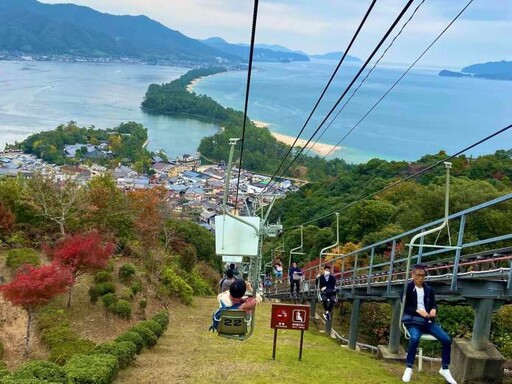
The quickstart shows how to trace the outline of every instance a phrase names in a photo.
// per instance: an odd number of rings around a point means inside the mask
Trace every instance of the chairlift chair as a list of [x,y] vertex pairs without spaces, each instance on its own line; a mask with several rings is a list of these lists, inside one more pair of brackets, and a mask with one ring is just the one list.
[[[406,339],[410,339],[410,335],[405,324],[401,321],[404,313],[405,304],[407,292],[408,275],[409,275],[413,247],[416,246],[415,241],[420,238],[422,239],[429,234],[438,232],[438,238],[441,230],[447,227],[449,232],[448,222],[449,200],[449,182],[451,163],[445,161],[446,173],[446,181],[445,204],[445,213],[443,222],[439,226],[415,235],[407,245],[409,246],[409,255],[408,255],[404,287],[404,294],[401,306],[400,319],[401,327],[400,327]],[[429,334],[422,334],[420,341],[432,341],[437,340],[435,337]],[[457,248],[450,245],[446,246],[439,246],[435,245],[421,244],[422,247],[429,247],[453,249]]]
[[234,309],[227,309],[222,312],[219,322],[218,331],[218,336],[231,339],[235,339],[241,341],[248,339],[252,335],[254,327],[254,312],[250,313],[246,313],[244,310]]

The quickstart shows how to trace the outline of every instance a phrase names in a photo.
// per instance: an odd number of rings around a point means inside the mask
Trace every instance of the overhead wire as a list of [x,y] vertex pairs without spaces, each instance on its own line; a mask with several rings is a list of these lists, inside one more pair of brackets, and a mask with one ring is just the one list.
[[404,72],[394,83],[382,96],[365,114],[335,145],[331,147],[330,151],[321,158],[324,159],[331,154],[333,150],[339,146],[366,118],[387,96],[396,86],[409,72],[417,63],[444,34],[453,24],[464,12],[474,0],[470,0],[466,5],[428,46],[408,68]]
[[[394,21],[360,69],[347,87],[326,116],[319,125],[306,143],[298,152],[284,170],[281,174],[282,177],[286,172],[302,153],[305,148],[309,145],[313,138],[318,132],[337,107],[364,70],[365,70],[371,60],[375,55],[378,51],[382,45],[412,4],[414,0],[409,0],[400,13]],[[269,180],[266,188],[269,188],[275,178],[275,176]]]
[[281,162],[278,166],[275,172],[271,177],[269,183],[273,180],[283,165],[286,159],[290,154],[313,115],[328,89],[336,75],[344,60],[351,48],[375,5],[377,0],[372,0],[372,2],[367,10],[356,31],[351,39],[349,43],[331,76],[320,95],[315,104],[313,108],[296,137],[283,158]]
[[512,124],[511,124],[498,130],[478,141],[468,146],[452,155],[442,159],[421,170],[416,172],[381,189],[355,201],[347,204],[331,213],[312,219],[302,224],[290,227],[289,229],[300,227],[327,217],[338,212],[338,213],[347,209],[361,202],[388,190],[394,187],[429,171],[443,163],[450,160],[475,147],[503,133],[512,128]]
[[361,81],[357,87],[352,93],[346,102],[342,106],[328,125],[324,129],[321,133],[315,140],[314,144],[308,148],[308,150],[305,154],[307,156],[310,152],[331,126],[354,97],[361,87],[365,82],[389,50],[394,44],[396,40],[402,33],[411,20],[413,19],[420,7],[424,4],[426,0],[422,0],[414,10],[409,17],[402,26],[398,33],[394,37],[378,59],[375,62],[372,67]]
[[240,183],[244,147],[246,126],[248,118],[247,117],[247,113],[250,90],[252,67],[254,51],[255,42],[256,26],[257,22],[258,8],[259,0],[254,0],[254,5],[252,22],[251,35],[251,40],[249,54],[248,70],[247,75],[246,89],[244,109],[244,116],[241,139],[240,160],[239,164],[237,182],[235,198],[235,210],[238,205],[238,198]]

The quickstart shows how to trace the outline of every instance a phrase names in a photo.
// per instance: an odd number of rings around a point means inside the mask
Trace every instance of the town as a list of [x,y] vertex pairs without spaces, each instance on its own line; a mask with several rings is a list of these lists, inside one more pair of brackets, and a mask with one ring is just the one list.
[[[196,221],[210,230],[214,230],[214,216],[223,212],[222,207],[227,164],[202,165],[200,155],[184,155],[173,160],[165,161],[158,156],[153,156],[151,169],[145,174],[139,173],[129,166],[123,164],[111,169],[95,164],[65,165],[59,166],[45,162],[33,155],[17,151],[0,152],[0,177],[23,177],[28,178],[37,173],[51,177],[57,182],[71,179],[83,185],[91,178],[97,175],[111,174],[120,190],[152,189],[157,186],[166,187],[170,212],[177,217]],[[270,183],[270,176],[258,174],[243,170],[240,173],[239,191],[248,197],[258,195],[284,197],[287,193],[295,191],[305,183],[297,180],[284,179]],[[235,197],[239,172],[234,168],[229,183],[229,190],[227,204],[233,211],[244,212],[246,200]],[[75,145],[66,145],[64,150],[67,157],[75,157],[75,152],[85,147],[90,157],[99,156],[102,149],[92,145],[77,144]]]

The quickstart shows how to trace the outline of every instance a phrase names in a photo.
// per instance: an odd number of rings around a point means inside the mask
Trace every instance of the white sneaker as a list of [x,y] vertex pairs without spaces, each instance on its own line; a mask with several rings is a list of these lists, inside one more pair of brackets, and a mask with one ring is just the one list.
[[410,382],[412,375],[413,371],[412,368],[407,367],[404,372],[403,376],[402,377],[402,381],[405,382]]
[[451,384],[457,384],[456,380],[453,378],[449,370],[450,369],[442,369],[442,367],[439,371],[439,374],[444,377],[447,382]]

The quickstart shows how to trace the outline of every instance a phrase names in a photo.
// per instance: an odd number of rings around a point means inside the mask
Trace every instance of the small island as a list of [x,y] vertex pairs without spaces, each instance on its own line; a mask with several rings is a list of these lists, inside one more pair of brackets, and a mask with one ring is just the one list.
[[445,70],[440,71],[438,75],[440,76],[453,77],[472,77],[496,80],[512,80],[512,61],[505,61],[504,60],[497,62],[491,62],[475,64],[462,68],[461,72],[457,72]]

